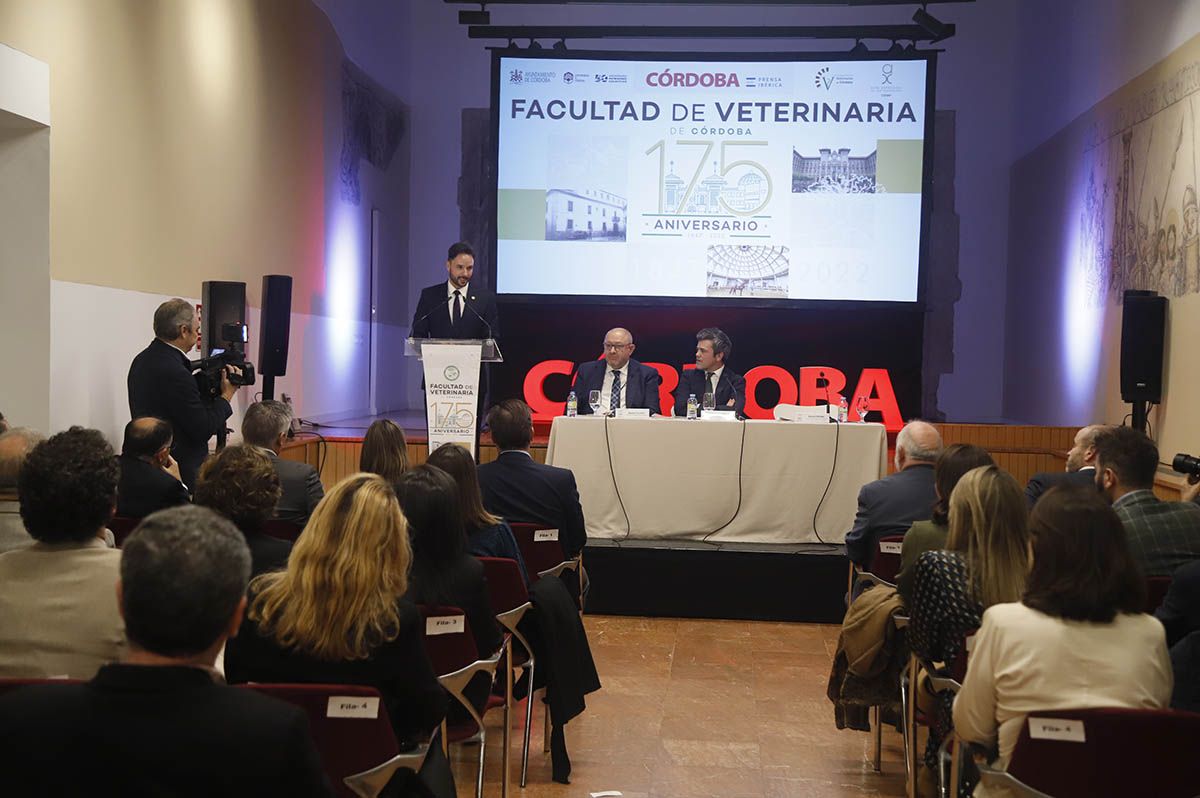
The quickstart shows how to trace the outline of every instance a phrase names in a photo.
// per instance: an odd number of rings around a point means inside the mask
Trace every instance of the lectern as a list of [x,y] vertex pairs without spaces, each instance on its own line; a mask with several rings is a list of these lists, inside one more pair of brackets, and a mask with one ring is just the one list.
[[452,339],[408,338],[404,355],[416,357],[423,362],[428,442],[429,452],[447,443],[463,444],[474,456],[479,422],[477,415],[479,399],[479,383],[481,363],[498,363],[504,361],[495,339]]

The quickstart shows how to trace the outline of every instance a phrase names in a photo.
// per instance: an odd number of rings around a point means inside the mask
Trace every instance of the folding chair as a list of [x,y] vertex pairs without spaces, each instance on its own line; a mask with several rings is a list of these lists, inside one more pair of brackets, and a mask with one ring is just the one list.
[[527,569],[534,579],[560,575],[566,570],[573,570],[579,583],[579,595],[582,609],[582,582],[580,574],[582,563],[582,554],[567,558],[558,537],[558,530],[539,524],[516,522],[510,524]]
[[1145,607],[1145,612],[1152,614],[1162,605],[1170,586],[1172,579],[1170,576],[1150,576],[1146,578],[1147,592],[1146,590],[1147,599]]
[[[496,619],[506,631],[504,647],[507,665],[505,674],[504,739],[502,795],[507,796],[509,776],[511,713],[513,698],[512,668],[518,667],[527,672],[531,692],[535,673],[535,659],[530,644],[518,629],[518,625],[528,610],[532,607],[518,564],[513,559],[481,557],[492,607],[497,611]],[[526,787],[533,698],[529,694],[526,704],[520,786]],[[513,645],[514,638],[522,649],[518,652]]]
[[0,697],[8,693],[26,687],[53,684],[77,684],[82,680],[63,678],[0,678]]
[[108,521],[107,527],[113,534],[117,548],[121,548],[124,542],[143,519],[123,516],[115,516]]
[[871,563],[869,570],[864,570],[851,561],[848,590],[848,600],[851,601],[860,591],[860,586],[868,586],[881,585],[891,587],[896,587],[896,576],[900,570],[901,562],[900,553],[904,535],[888,535],[880,538],[877,542],[876,551]]
[[448,753],[448,743],[460,742],[479,735],[479,757],[476,790],[476,798],[482,798],[483,792],[486,732],[481,715],[465,695],[466,686],[476,674],[485,673],[494,678],[495,670],[504,651],[503,647],[486,659],[478,659],[475,640],[467,617],[461,609],[454,607],[420,605],[419,609],[425,621],[424,644],[431,663],[441,685],[468,713],[470,720],[450,726],[444,719],[442,726],[442,749]]
[[376,688],[359,685],[299,684],[263,684],[252,683],[237,686],[279,699],[302,709],[308,716],[311,735],[320,754],[324,768],[338,796],[376,797],[398,769],[402,767],[419,770],[428,749],[427,744],[411,752],[400,752],[386,708]]
[[264,522],[262,530],[263,534],[275,538],[291,542],[295,542],[303,530],[304,526],[291,522],[278,519],[270,519]]
[[1171,710],[1095,708],[1087,709],[1038,711],[1029,715],[1024,722],[1006,772],[984,764],[979,765],[982,783],[1005,788],[1015,795],[1062,798],[1151,795],[1157,798],[1192,798],[1200,793],[1200,770],[1194,766],[1196,742],[1200,737],[1200,714]]

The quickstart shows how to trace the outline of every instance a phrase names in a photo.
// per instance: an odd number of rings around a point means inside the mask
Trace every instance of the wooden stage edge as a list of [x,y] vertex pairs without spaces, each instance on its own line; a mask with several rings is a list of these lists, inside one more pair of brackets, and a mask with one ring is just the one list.
[[[945,444],[968,443],[977,445],[988,451],[999,466],[1008,471],[1023,487],[1034,473],[1062,471],[1078,427],[1021,426],[1012,425],[936,423]],[[286,444],[282,454],[285,458],[309,463],[320,470],[321,478],[327,490],[343,478],[357,471],[366,429],[375,418],[368,417],[321,425],[299,434]],[[427,455],[427,440],[422,420],[409,413],[386,415],[405,429],[409,461],[415,466],[424,463]],[[1155,490],[1162,499],[1177,500],[1184,480],[1182,476],[1160,468]],[[535,426],[535,436],[530,454],[540,462],[545,462],[550,426],[549,422],[537,422]],[[494,461],[499,452],[486,431],[481,437],[479,463]],[[889,434],[889,445],[894,441],[894,435]]]

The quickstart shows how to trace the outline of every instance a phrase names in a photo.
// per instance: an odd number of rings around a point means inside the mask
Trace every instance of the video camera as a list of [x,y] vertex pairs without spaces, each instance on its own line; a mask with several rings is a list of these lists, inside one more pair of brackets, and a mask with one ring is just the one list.
[[247,360],[244,349],[247,338],[247,328],[244,323],[224,323],[221,327],[221,339],[225,345],[225,349],[213,348],[208,357],[192,362],[191,367],[202,397],[209,399],[219,396],[221,392],[221,373],[224,368],[231,366],[240,370],[240,374],[230,371],[228,375],[229,382],[237,387],[255,384],[255,366]]
[[1193,483],[1200,480],[1200,458],[1184,453],[1179,453],[1175,455],[1172,466],[1175,471],[1189,476],[1189,481]]

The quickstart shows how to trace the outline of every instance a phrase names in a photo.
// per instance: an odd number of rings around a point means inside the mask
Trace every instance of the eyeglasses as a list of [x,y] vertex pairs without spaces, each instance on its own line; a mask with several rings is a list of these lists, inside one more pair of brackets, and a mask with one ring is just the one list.
[[619,343],[621,344],[605,342],[604,341],[603,348],[608,351],[617,351],[632,346],[632,343]]

